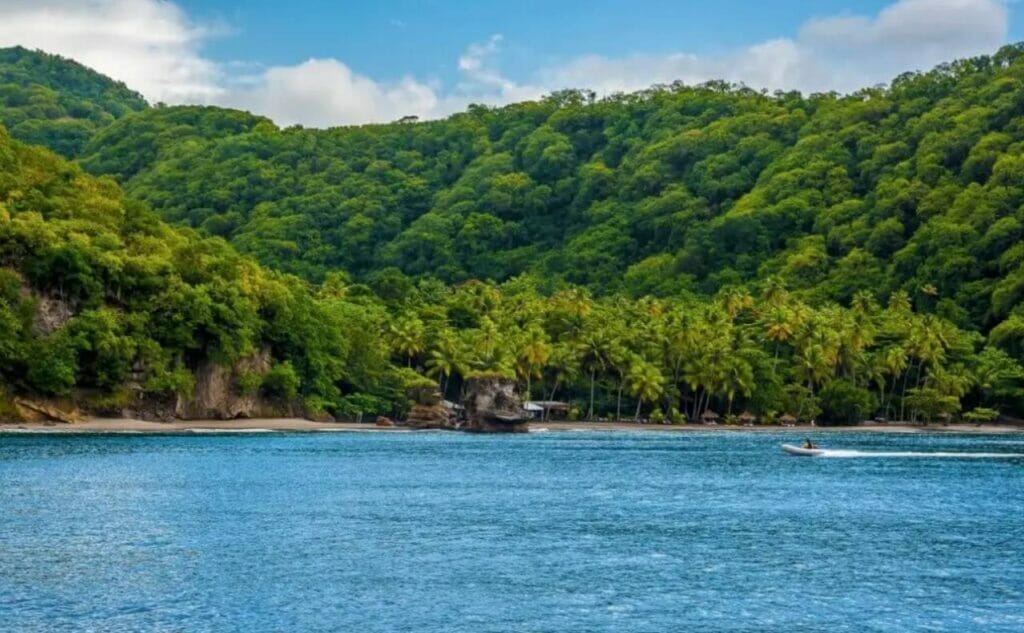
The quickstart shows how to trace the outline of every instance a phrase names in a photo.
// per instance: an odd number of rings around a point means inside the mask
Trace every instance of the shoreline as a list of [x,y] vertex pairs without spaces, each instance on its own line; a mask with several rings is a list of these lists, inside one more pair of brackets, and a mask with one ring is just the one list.
[[[371,423],[319,422],[298,418],[280,418],[155,422],[133,419],[111,418],[91,418],[79,423],[0,423],[0,434],[11,433],[73,434],[80,433],[143,434],[217,433],[338,432],[416,432],[417,430],[404,427],[378,427]],[[626,422],[584,422],[549,421],[531,423],[531,432],[581,432],[594,431],[617,432],[661,432],[665,433],[716,432],[730,433],[741,432],[811,434],[843,432],[898,433],[1019,434],[1024,433],[1024,427],[1019,426],[984,424],[911,425],[907,424],[876,424],[853,426],[734,426],[695,424],[679,425],[645,424]]]

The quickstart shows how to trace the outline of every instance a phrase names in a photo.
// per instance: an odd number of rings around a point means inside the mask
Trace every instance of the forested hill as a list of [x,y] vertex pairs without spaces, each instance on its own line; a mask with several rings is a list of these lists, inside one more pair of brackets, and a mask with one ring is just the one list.
[[[239,401],[258,398],[273,409],[249,407],[247,413],[401,414],[409,387],[436,384],[454,399],[467,378],[482,375],[515,379],[528,397],[569,400],[574,415],[699,419],[712,409],[776,420],[783,414],[840,423],[871,417],[992,420],[1001,412],[1024,417],[1024,84],[1024,47],[1013,47],[849,96],[764,94],[720,84],[667,87],[599,100],[575,91],[498,109],[477,106],[443,121],[316,130],[280,129],[264,118],[219,108],[145,107],[85,130],[77,164],[12,139],[0,126],[0,420],[8,418],[16,397],[70,398],[88,412],[134,412],[140,406],[186,407],[194,416],[240,415],[233,405],[211,412],[199,401],[216,375]],[[27,104],[22,123],[52,120]],[[200,229],[165,225],[154,212]],[[56,80],[56,103],[69,100]]]
[[284,412],[350,412],[345,396],[369,389],[380,396],[361,395],[361,404],[400,401],[402,381],[389,362],[380,335],[381,310],[371,298],[345,301],[334,295],[321,295],[300,280],[261,268],[220,239],[199,237],[193,230],[168,227],[143,205],[126,197],[114,182],[95,178],[44,149],[14,142],[0,125],[0,422],[14,417],[12,397],[68,397],[88,411],[113,413],[145,407],[166,413],[175,409],[175,398],[190,399],[209,363],[235,368],[232,386],[250,397],[260,395]]
[[0,48],[0,121],[15,138],[29,143],[45,145],[66,156],[75,156],[97,130],[106,126],[124,114],[146,108],[147,104],[141,95],[114,81],[72,60],[20,47]]
[[434,275],[450,283],[472,278],[504,279],[529,270],[554,284],[564,281],[586,285],[599,293],[712,294],[720,288],[777,277],[808,300],[848,302],[859,289],[883,298],[896,289],[908,290],[916,304],[965,326],[988,329],[1014,309],[1024,286],[1022,234],[1024,183],[1024,47],[1017,45],[992,55],[943,65],[927,73],[901,75],[886,89],[867,89],[852,95],[764,94],[730,85],[672,86],[596,100],[581,92],[562,92],[540,101],[499,108],[476,107],[442,121],[316,130],[274,127],[269,121],[238,111],[196,107],[154,108],[124,117],[95,135],[81,153],[81,163],[92,172],[113,175],[170,221],[187,223],[225,237],[266,264],[313,279],[340,268],[361,278],[392,265],[411,275]]

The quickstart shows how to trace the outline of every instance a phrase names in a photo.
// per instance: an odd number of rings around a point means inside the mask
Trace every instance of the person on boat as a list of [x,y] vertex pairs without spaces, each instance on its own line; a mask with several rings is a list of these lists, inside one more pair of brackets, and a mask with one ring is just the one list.
[[811,442],[810,438],[805,438],[804,445],[803,443],[803,448],[808,449],[813,449],[817,447]]

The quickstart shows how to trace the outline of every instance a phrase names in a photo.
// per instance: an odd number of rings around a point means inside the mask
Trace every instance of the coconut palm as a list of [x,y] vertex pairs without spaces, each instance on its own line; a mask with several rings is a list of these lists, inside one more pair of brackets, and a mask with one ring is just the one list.
[[433,347],[428,353],[428,357],[426,361],[427,375],[439,378],[442,393],[447,393],[448,384],[452,375],[457,373],[463,374],[467,365],[466,353],[450,330],[445,330],[437,338]]
[[406,317],[392,324],[390,328],[390,333],[392,340],[392,349],[406,359],[408,368],[412,366],[412,359],[422,353],[424,349],[425,333],[425,326],[422,320],[415,317]]
[[657,367],[650,363],[643,361],[638,361],[632,365],[627,373],[626,382],[631,394],[637,397],[638,401],[634,419],[638,421],[644,401],[654,401],[661,396],[664,391],[665,379]]
[[539,326],[533,326],[524,332],[518,343],[518,348],[516,358],[516,372],[518,377],[526,382],[526,391],[527,399],[530,398],[532,378],[540,377],[542,369],[547,362],[551,355],[552,349],[545,333]]

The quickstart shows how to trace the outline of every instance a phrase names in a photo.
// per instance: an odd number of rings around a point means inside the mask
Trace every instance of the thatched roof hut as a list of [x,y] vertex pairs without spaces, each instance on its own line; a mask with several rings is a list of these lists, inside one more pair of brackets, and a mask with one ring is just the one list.
[[797,423],[797,419],[793,416],[789,414],[785,414],[778,418],[778,422],[784,425],[793,425]]
[[737,418],[738,422],[745,425],[749,425],[754,424],[757,420],[756,416],[749,411],[743,411]]
[[701,420],[705,423],[716,423],[720,416],[717,413],[710,409],[707,409],[701,416]]

